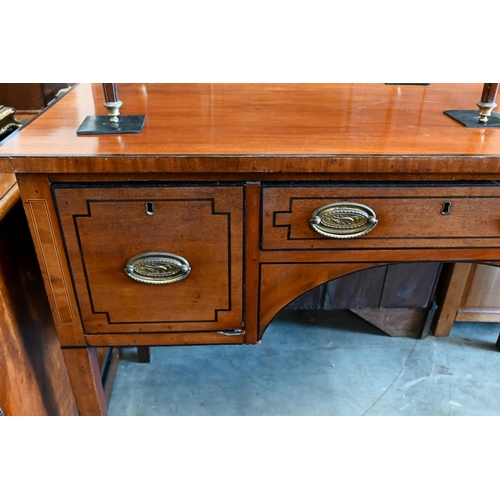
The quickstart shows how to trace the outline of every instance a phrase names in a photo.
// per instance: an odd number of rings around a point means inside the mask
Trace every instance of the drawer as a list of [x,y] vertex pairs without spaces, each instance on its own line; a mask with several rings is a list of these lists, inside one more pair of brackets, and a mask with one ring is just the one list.
[[[500,246],[500,187],[492,184],[469,187],[453,185],[446,186],[398,185],[391,186],[287,187],[264,187],[262,207],[262,250],[300,249],[305,250],[360,249],[492,247]],[[336,233],[334,237],[326,235],[329,231]]]
[[85,332],[89,334],[109,333],[193,332],[242,329],[243,262],[243,186],[217,186],[191,187],[143,186],[79,187],[55,184],[53,191]]

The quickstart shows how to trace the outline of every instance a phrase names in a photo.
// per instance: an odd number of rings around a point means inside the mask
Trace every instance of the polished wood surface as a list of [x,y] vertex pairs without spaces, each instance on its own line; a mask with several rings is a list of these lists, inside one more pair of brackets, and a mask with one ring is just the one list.
[[[139,170],[150,172],[329,172],[436,172],[454,172],[469,173],[500,170],[500,129],[465,128],[442,113],[449,109],[475,109],[483,84],[433,84],[429,86],[397,86],[381,84],[312,84],[308,85],[232,84],[167,85],[153,84],[122,84],[118,86],[123,105],[121,114],[146,114],[146,121],[143,133],[77,137],[76,130],[87,115],[104,114],[102,86],[81,84],[66,95],[60,104],[46,111],[21,134],[14,135],[0,150],[0,167],[3,171],[34,172],[137,172],[139,167],[134,157],[148,157]],[[429,155],[436,155],[436,166],[430,169],[426,161]],[[211,162],[200,161],[200,157],[214,157]],[[25,156],[32,157],[30,162],[22,161]],[[122,162],[123,156],[131,158],[129,162]]]

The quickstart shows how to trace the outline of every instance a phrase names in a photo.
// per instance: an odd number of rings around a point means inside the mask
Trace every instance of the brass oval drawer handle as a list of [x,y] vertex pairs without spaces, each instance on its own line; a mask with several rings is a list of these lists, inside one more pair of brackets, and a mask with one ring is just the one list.
[[150,284],[165,284],[174,283],[184,279],[188,276],[191,270],[189,262],[184,258],[178,255],[164,252],[147,252],[135,256],[128,260],[123,271],[131,278],[140,282]]
[[342,202],[329,204],[319,208],[313,212],[310,219],[310,223],[313,229],[322,235],[333,238],[353,238],[362,236],[374,229],[378,222],[375,212],[369,207],[358,203],[350,202]]

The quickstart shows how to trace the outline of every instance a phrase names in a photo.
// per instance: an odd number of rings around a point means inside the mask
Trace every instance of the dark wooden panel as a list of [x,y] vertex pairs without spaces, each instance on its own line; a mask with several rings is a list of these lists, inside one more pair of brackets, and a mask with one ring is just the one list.
[[427,308],[432,298],[441,264],[436,262],[426,263],[412,263],[392,264],[388,266],[375,267],[336,279],[307,292],[295,300],[288,307],[292,309],[321,309],[325,310],[336,309],[391,308]]
[[150,363],[151,359],[151,352],[150,347],[146,346],[141,346],[137,348],[138,350],[138,359],[140,363]]
[[14,108],[18,111],[30,111],[34,112],[42,110],[56,95],[59,90],[69,87],[67,83],[0,83],[0,103],[6,106]]
[[[300,310],[320,310],[325,309],[325,297],[327,290],[327,284],[323,284],[318,286],[311,290],[303,294],[291,302],[285,309]],[[334,281],[330,283],[334,283],[338,280],[334,280]]]
[[0,83],[0,101],[3,105],[14,108],[17,110],[40,110],[45,107],[45,103],[42,85],[39,83]]
[[409,263],[395,264],[388,266],[387,274],[380,303],[380,308],[427,308],[435,288],[436,281],[440,267],[439,263],[432,262],[430,263]]
[[372,324],[388,335],[395,337],[402,337],[421,338],[422,336],[424,327],[428,321],[429,310],[422,308],[394,308],[392,309],[363,309],[351,310],[356,314],[368,322]]
[[379,306],[387,270],[387,266],[381,266],[372,268],[339,278],[328,283],[327,286],[324,309],[345,309],[378,308]]

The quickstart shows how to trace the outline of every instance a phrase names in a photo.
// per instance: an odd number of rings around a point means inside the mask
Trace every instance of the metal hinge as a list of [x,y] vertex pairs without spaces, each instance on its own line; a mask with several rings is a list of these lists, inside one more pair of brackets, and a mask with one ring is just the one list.
[[221,331],[217,331],[217,333],[227,336],[236,336],[243,335],[245,334],[245,330],[241,329],[234,329],[236,330]]

